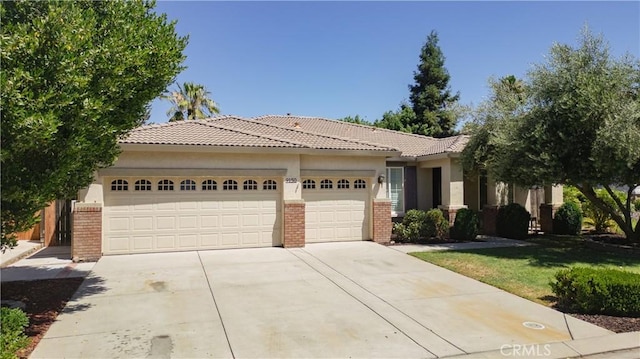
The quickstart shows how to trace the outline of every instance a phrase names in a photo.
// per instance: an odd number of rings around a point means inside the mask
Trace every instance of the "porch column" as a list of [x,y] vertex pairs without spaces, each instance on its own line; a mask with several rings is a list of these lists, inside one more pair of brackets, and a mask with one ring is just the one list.
[[439,207],[443,212],[450,225],[452,226],[455,220],[456,211],[462,208],[468,208],[464,203],[464,180],[462,164],[456,159],[450,159],[441,167],[442,195],[442,203]]
[[557,210],[563,203],[563,185],[556,185],[552,186],[544,186],[544,204],[540,204],[540,216],[539,220],[540,226],[540,230],[545,233],[553,233],[553,218]]
[[306,220],[305,207],[305,203],[301,196],[302,184],[302,180],[300,174],[300,162],[299,157],[297,161],[290,164],[287,170],[287,174],[283,180],[283,189],[282,207],[283,219],[282,224],[283,228],[282,239],[283,248],[304,247],[306,242],[305,235]]
[[73,262],[96,261],[102,256],[102,204],[98,203],[81,203],[77,202],[72,213],[72,243],[71,247],[72,255]]

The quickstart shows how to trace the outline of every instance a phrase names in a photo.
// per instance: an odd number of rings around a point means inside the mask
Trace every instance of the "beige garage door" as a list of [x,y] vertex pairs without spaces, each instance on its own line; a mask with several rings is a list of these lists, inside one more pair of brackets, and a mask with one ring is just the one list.
[[139,253],[270,246],[281,245],[280,224],[279,187],[274,180],[246,179],[141,179],[131,178],[106,181],[104,191],[105,202],[103,222],[103,253],[111,254]]
[[365,188],[353,188],[353,181],[349,180],[349,188],[337,188],[337,180],[332,180],[332,188],[320,188],[329,186],[325,180],[325,186],[320,185],[323,180],[315,180],[315,188],[303,188],[310,187],[308,179],[307,184],[303,186],[302,196],[305,202],[305,239],[307,243],[339,241],[358,241],[370,239],[369,230],[369,191]]

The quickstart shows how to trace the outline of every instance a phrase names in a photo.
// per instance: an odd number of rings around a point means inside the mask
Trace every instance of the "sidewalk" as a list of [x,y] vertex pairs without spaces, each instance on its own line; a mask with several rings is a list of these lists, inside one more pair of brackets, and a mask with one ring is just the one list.
[[73,263],[71,259],[71,250],[69,246],[60,246],[58,247],[49,247],[43,248],[27,257],[19,260],[8,266],[0,269],[0,282],[4,282],[28,280],[35,280],[61,278],[84,277],[89,274],[96,262],[82,263]]
[[19,240],[17,246],[12,249],[7,249],[4,253],[0,253],[0,267],[3,268],[12,264],[42,248],[42,243],[39,241],[35,241]]
[[482,241],[472,242],[425,244],[395,244],[388,247],[390,248],[404,253],[434,251],[455,250],[506,247],[514,247],[536,245],[531,243],[519,240],[480,235],[476,238]]

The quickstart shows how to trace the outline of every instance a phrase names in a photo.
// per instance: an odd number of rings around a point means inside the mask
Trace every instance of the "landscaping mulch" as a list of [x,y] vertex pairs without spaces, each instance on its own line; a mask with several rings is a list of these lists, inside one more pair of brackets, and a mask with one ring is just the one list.
[[28,357],[53,323],[66,304],[79,287],[84,278],[64,278],[58,279],[8,282],[2,283],[1,287],[0,298],[3,300],[13,300],[23,302],[26,306],[25,311],[29,319],[29,325],[26,329],[26,335],[30,338],[30,342],[29,346],[18,353],[20,358],[28,358]]
[[627,332],[640,331],[640,318],[628,317],[620,317],[592,314],[594,315],[587,314],[567,313],[571,316],[576,318],[593,324],[612,331],[616,333],[623,333]]

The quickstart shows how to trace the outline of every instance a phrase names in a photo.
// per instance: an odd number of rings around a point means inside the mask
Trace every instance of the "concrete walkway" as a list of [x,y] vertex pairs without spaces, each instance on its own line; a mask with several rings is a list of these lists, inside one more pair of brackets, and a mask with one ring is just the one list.
[[640,348],[640,333],[617,334],[404,254],[396,250],[369,242],[313,244],[299,249],[266,248],[102,257],[30,358],[119,358],[140,357],[163,358],[317,358],[340,357],[375,358],[426,358],[447,357],[492,358],[508,356],[543,356],[547,358],[567,358],[615,351],[625,354]]
[[48,247],[42,248],[24,258],[17,261],[6,267],[0,269],[0,281],[3,282],[27,280],[35,280],[60,278],[83,277],[87,276],[96,263],[73,263],[71,259],[71,250],[69,246],[59,246],[57,247]]
[[17,242],[17,246],[11,249],[7,249],[4,253],[0,252],[0,268],[8,266],[12,264],[42,248],[42,243],[39,241],[35,241],[19,240]]
[[535,245],[535,244],[529,242],[518,240],[497,237],[480,235],[477,237],[479,241],[470,242],[450,243],[426,244],[395,244],[388,247],[404,253],[431,251],[456,250],[476,249],[485,248],[512,247],[528,246]]

